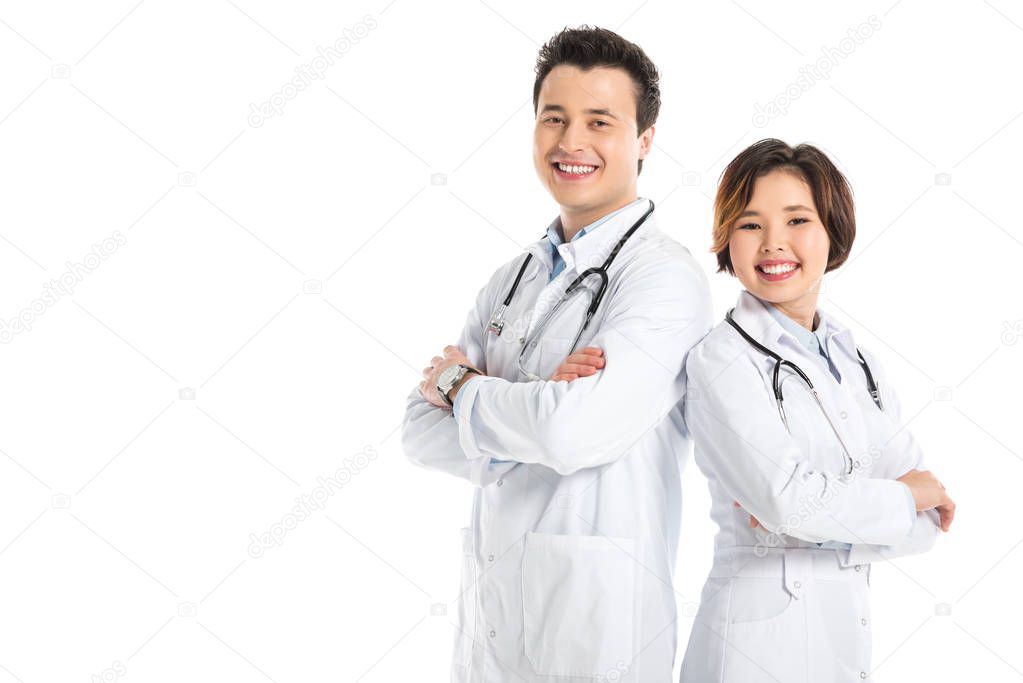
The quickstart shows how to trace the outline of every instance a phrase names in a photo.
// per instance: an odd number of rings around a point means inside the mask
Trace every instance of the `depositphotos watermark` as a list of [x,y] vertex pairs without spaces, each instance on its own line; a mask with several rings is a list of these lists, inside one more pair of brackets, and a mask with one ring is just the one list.
[[870,15],[867,20],[856,27],[848,30],[847,37],[840,40],[837,45],[821,48],[821,56],[815,61],[800,68],[798,77],[790,83],[770,101],[765,104],[756,103],[752,120],[753,125],[758,128],[764,127],[773,119],[785,114],[792,102],[814,87],[817,82],[829,79],[832,70],[857,49],[857,47],[881,28],[881,21],[874,15]]
[[126,666],[116,659],[111,665],[99,673],[91,675],[90,680],[93,683],[113,683],[123,676],[127,673]]
[[0,319],[0,343],[10,343],[16,334],[31,331],[36,319],[64,297],[73,294],[75,287],[84,280],[85,276],[93,272],[111,255],[128,242],[126,236],[118,230],[98,243],[92,245],[92,251],[84,256],[79,262],[66,261],[65,270],[60,277],[44,283],[42,294],[23,308],[16,317],[9,319]]
[[284,538],[288,532],[295,529],[299,523],[307,519],[315,512],[325,509],[331,496],[340,490],[358,474],[366,469],[372,461],[379,457],[373,446],[367,446],[350,458],[346,458],[338,469],[329,477],[317,476],[318,485],[308,493],[294,499],[296,503],[291,512],[285,514],[278,523],[273,524],[268,530],[260,534],[250,533],[249,538],[248,555],[255,559],[262,557],[266,550],[283,544]]
[[307,64],[302,64],[294,68],[297,75],[283,85],[265,101],[259,104],[250,103],[250,112],[248,116],[248,124],[255,129],[261,127],[267,119],[282,114],[287,102],[297,97],[300,92],[308,88],[316,80],[322,80],[326,71],[351,50],[353,46],[366,37],[378,24],[373,15],[366,15],[363,20],[350,27],[344,29],[341,36],[331,45],[317,47],[317,55]]

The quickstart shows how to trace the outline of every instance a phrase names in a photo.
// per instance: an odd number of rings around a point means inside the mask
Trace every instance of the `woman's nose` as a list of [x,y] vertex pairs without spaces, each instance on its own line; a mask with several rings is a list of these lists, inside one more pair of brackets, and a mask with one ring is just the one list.
[[763,239],[761,251],[765,253],[784,250],[785,244],[780,231],[771,227],[767,227],[763,233]]

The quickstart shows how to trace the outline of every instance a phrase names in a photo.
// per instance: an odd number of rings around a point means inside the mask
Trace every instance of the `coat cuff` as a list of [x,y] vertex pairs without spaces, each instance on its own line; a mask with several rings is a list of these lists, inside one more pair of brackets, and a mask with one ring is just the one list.
[[496,381],[498,378],[475,374],[461,385],[454,399],[452,409],[452,414],[457,424],[459,444],[469,462],[470,480],[475,486],[484,486],[495,481],[505,472],[511,469],[516,464],[492,459],[480,449],[472,424],[474,408],[480,385],[488,381]]

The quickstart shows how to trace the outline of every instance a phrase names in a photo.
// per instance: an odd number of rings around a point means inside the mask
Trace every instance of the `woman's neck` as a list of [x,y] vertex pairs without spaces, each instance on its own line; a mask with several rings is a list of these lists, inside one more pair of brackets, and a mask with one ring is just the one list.
[[793,301],[774,303],[772,305],[785,315],[796,322],[803,327],[811,331],[816,328],[817,318],[816,310],[817,298],[816,293],[814,292]]

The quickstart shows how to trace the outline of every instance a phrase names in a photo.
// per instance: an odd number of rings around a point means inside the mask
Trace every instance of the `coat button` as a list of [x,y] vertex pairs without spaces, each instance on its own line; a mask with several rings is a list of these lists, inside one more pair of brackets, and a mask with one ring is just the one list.
[[840,415],[842,419],[847,419],[848,415],[846,411],[842,411],[841,410]]
[[499,479],[496,483],[497,486],[499,487],[503,486],[503,479]]
[[854,570],[859,573],[862,569],[862,565],[861,565],[858,564],[854,566]]
[[801,588],[801,582],[799,581],[795,581],[793,585],[794,585],[794,587],[798,589]]
[[496,632],[493,630],[492,629],[489,633],[489,637],[493,638],[496,636]]
[[860,623],[861,621],[861,625],[866,626],[867,624],[867,619],[863,618],[861,618]]
[[492,554],[488,555],[488,561],[494,561],[494,556],[495,555]]
[[866,679],[867,677],[867,673],[861,671],[860,674],[860,678],[862,679]]

